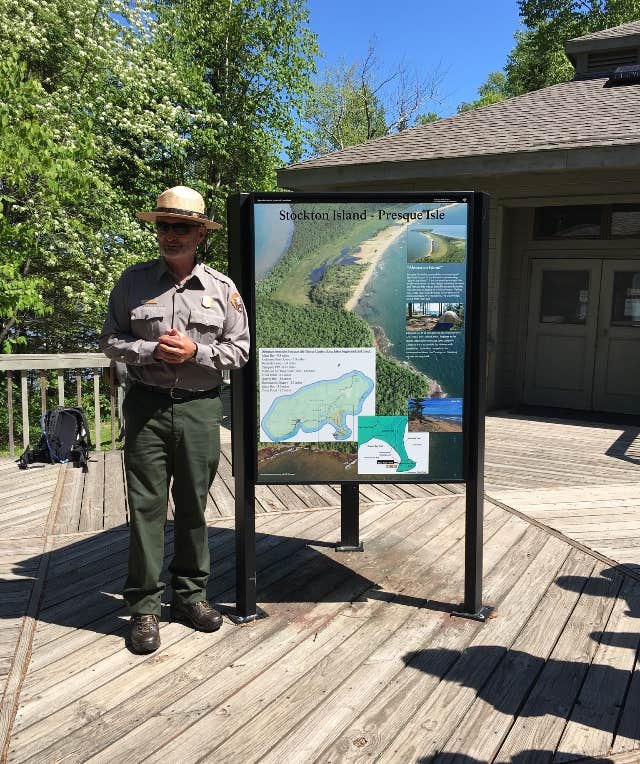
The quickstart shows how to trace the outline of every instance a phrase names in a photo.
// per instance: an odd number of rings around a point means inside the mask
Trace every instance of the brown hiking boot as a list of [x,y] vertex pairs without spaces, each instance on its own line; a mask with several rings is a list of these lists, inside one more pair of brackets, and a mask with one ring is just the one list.
[[192,603],[184,603],[178,604],[174,602],[171,606],[171,614],[172,620],[180,621],[192,626],[194,629],[205,632],[212,632],[218,630],[222,624],[222,616],[218,611],[213,608],[207,600],[204,600]]
[[151,653],[158,649],[160,645],[159,620],[157,616],[150,614],[132,615],[130,621],[130,645],[133,651],[137,653]]

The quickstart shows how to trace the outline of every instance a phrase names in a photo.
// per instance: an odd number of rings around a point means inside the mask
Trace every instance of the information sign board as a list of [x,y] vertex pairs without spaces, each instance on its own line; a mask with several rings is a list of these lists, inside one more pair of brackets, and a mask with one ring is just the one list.
[[487,615],[481,604],[486,305],[487,195],[477,192],[440,193],[240,194],[228,200],[230,274],[242,293],[251,325],[252,344],[247,367],[232,375],[233,409],[232,449],[235,481],[237,621],[256,618],[255,527],[255,484],[341,483],[341,551],[359,550],[358,483],[465,482],[465,595],[461,614],[483,620]]
[[464,480],[463,441],[465,414],[465,350],[468,333],[467,309],[468,271],[470,266],[473,194],[348,196],[251,194],[251,266],[255,276],[255,338],[257,349],[257,483],[379,482],[436,482]]

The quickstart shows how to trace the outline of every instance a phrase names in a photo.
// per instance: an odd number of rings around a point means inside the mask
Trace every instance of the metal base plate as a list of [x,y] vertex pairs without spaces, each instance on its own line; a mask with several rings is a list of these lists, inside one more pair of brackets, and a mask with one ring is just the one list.
[[450,613],[451,617],[459,617],[474,620],[481,622],[485,622],[493,611],[494,607],[484,606],[476,613],[471,613],[463,611],[457,611]]
[[357,546],[351,545],[347,545],[337,544],[335,547],[335,551],[340,552],[363,552],[364,550],[363,544],[361,541]]
[[256,606],[256,613],[243,616],[239,615],[235,610],[225,610],[224,613],[234,624],[241,625],[249,623],[269,617],[267,612]]

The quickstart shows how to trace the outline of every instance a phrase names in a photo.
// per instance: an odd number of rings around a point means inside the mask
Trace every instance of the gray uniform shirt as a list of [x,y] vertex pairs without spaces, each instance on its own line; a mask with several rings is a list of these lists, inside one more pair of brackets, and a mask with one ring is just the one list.
[[[192,391],[207,390],[221,384],[223,369],[239,368],[247,362],[249,347],[249,331],[246,310],[232,280],[203,263],[198,263],[182,285],[177,282],[162,257],[153,261],[139,264],[125,270],[110,295],[108,313],[100,338],[100,347],[109,358],[126,363],[131,381],[169,389],[173,387]],[[181,364],[172,364],[154,359],[153,354],[159,337],[172,328],[181,331],[197,344],[197,352],[193,359]]]

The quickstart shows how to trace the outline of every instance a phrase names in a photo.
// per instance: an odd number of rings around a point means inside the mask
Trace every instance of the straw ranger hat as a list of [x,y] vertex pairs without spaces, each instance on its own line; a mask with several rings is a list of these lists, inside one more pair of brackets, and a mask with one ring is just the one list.
[[157,197],[155,210],[148,212],[138,212],[137,217],[143,221],[154,222],[160,217],[166,219],[187,220],[197,222],[211,230],[223,228],[220,224],[208,218],[204,212],[204,199],[196,190],[183,186],[177,186],[166,190]]

